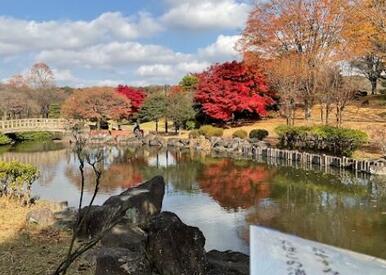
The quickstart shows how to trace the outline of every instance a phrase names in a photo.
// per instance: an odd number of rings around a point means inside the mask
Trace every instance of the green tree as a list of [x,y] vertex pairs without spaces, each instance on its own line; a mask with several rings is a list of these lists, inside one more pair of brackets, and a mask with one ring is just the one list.
[[166,96],[162,93],[157,92],[152,94],[145,99],[143,104],[139,112],[139,118],[145,120],[151,121],[155,121],[156,123],[156,131],[158,134],[158,124],[160,119],[166,116],[166,111],[167,101]]
[[168,106],[171,106],[167,110],[167,118],[173,121],[176,133],[177,133],[180,128],[184,126],[185,122],[195,117],[196,113],[193,108],[193,98],[190,94],[182,92],[178,92],[169,95],[168,100]]
[[50,103],[48,114],[48,118],[58,118],[60,117],[61,109],[60,105],[55,103],[51,104]]
[[179,82],[179,86],[184,90],[182,91],[188,92],[192,92],[195,90],[198,83],[198,79],[195,75],[191,74],[187,74],[189,75],[184,76],[182,80]]

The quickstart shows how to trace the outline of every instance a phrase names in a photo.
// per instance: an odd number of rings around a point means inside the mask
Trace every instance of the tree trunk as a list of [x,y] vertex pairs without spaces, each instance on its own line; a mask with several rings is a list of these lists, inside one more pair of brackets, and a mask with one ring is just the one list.
[[312,106],[311,103],[309,99],[306,99],[304,103],[304,106],[305,118],[308,124],[310,122],[312,115],[312,108],[311,110]]
[[342,123],[342,117],[343,107],[337,106],[336,113],[336,117],[337,127],[341,127]]
[[168,121],[166,117],[165,120],[165,133],[168,133]]
[[328,105],[326,105],[326,109],[325,120],[325,125],[328,125],[329,121],[328,122],[329,118],[329,112],[330,106]]
[[158,119],[155,120],[156,124],[156,132],[158,135]]
[[371,94],[374,95],[376,94],[377,88],[377,79],[372,79],[370,80],[371,84]]
[[336,110],[336,126],[339,127],[339,108],[337,105]]
[[101,126],[101,121],[98,117],[97,122],[97,130],[100,130]]

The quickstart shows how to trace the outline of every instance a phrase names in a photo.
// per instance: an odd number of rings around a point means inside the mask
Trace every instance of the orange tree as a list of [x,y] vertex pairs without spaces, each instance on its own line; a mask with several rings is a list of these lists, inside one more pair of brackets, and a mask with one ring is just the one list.
[[117,93],[114,89],[103,87],[94,87],[76,91],[73,95],[68,98],[63,105],[62,110],[63,115],[68,118],[93,120],[97,122],[97,128],[100,129],[101,121],[111,119],[117,120],[129,117],[131,113],[131,105],[129,100],[124,96]]
[[[254,54],[266,59],[280,58],[282,63],[295,62],[301,68],[295,71],[300,75],[296,76],[288,75],[297,81],[301,79],[300,86],[296,88],[301,97],[304,107],[306,120],[311,119],[311,110],[318,92],[318,82],[320,67],[329,62],[342,60],[343,55],[352,54],[347,48],[347,41],[344,35],[347,12],[350,2],[349,0],[270,0],[266,1],[260,1],[250,15],[240,43],[241,49],[244,53]],[[289,58],[288,62],[283,59]]]

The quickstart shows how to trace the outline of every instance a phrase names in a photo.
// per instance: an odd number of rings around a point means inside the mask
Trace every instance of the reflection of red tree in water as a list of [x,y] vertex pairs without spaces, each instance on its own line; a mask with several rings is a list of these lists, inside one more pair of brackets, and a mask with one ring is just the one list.
[[251,166],[245,167],[235,166],[234,162],[230,159],[222,159],[215,163],[206,165],[202,173],[198,178],[199,185],[203,191],[211,195],[222,207],[231,209],[244,208],[248,208],[254,205],[260,199],[267,198],[270,194],[270,184],[267,182],[270,176],[270,172],[265,167],[259,166]]
[[112,164],[106,172],[104,180],[108,186],[118,186],[123,188],[127,188],[134,187],[141,183],[143,180],[143,178],[141,174],[138,170],[137,168],[127,164]]
[[[107,193],[117,189],[124,189],[137,186],[144,180],[137,166],[131,164],[125,163],[114,163],[102,172],[102,176],[100,188],[100,191]],[[76,167],[72,169],[67,169],[66,175],[74,184],[80,188],[80,180],[79,171]],[[90,167],[86,167],[85,171],[86,179],[86,190],[89,191],[93,190],[94,186],[94,175]]]

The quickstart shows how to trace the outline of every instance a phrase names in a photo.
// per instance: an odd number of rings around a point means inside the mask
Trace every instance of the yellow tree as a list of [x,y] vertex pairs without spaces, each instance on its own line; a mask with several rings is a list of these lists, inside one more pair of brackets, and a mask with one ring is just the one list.
[[302,71],[304,67],[299,59],[297,54],[288,54],[288,55],[276,58],[265,62],[265,67],[270,74],[267,74],[268,80],[272,90],[280,97],[280,101],[279,101],[281,113],[286,119],[287,125],[294,125],[295,121],[295,114],[296,106],[301,96],[300,91],[304,82],[303,79],[304,72]]
[[357,53],[358,57],[351,61],[351,65],[371,82],[371,93],[376,94],[378,80],[384,78],[383,74],[386,69],[386,0],[356,0],[348,13],[345,31],[345,35],[348,40],[353,50]]
[[250,15],[240,43],[243,52],[251,52],[264,58],[274,59],[277,58],[283,59],[288,57],[288,60],[295,59],[302,67],[298,72],[302,74],[302,83],[299,87],[298,91],[302,97],[305,113],[305,117],[307,120],[311,119],[311,109],[314,103],[318,88],[317,86],[320,66],[332,60],[338,60],[342,58],[341,54],[347,46],[343,34],[345,27],[345,21],[346,11],[349,6],[349,0],[270,0],[258,3]]

